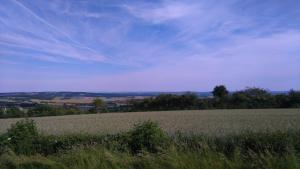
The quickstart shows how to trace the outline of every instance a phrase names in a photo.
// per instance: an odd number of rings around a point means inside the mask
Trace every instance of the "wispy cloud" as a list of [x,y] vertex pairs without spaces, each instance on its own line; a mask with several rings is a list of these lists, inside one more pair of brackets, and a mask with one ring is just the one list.
[[145,4],[141,4],[136,6],[124,5],[123,7],[128,10],[131,14],[138,18],[141,18],[145,20],[156,24],[168,21],[179,19],[190,16],[196,13],[197,9],[197,7],[192,4],[183,3],[174,1],[169,1],[161,4],[154,4],[150,2]]
[[[7,30],[5,30],[6,32],[0,35],[0,43],[4,45],[12,46],[34,50],[39,52],[43,52],[48,55],[57,55],[70,58],[91,61],[104,61],[105,57],[94,50],[74,40],[67,34],[44,19],[40,17],[20,2],[16,1],[11,1],[16,4],[15,8],[20,12],[13,14],[11,10],[5,9],[2,11],[11,17],[10,19],[2,18],[1,17],[1,21],[5,24]],[[47,56],[49,61],[50,61],[51,56]],[[24,18],[20,18],[22,13]],[[14,30],[16,31],[10,31],[9,29]],[[16,27],[17,25],[22,27]]]
[[[61,78],[55,79],[55,73],[51,72],[39,74],[28,74],[29,79],[23,83],[29,88],[31,83],[45,85],[45,89],[51,88],[51,84],[56,87],[52,89],[68,89],[70,85],[75,90],[165,90],[207,90],[219,83],[223,83],[234,89],[254,85],[278,90],[298,87],[300,74],[299,69],[300,19],[299,4],[298,0],[284,1],[206,1],[189,0],[175,1],[168,0],[150,1],[110,1],[106,3],[97,3],[93,1],[65,1],[6,1],[0,4],[0,56],[3,61],[22,63],[22,69],[15,66],[5,68],[15,73],[8,74],[1,83],[21,89],[22,83],[19,78],[18,87],[14,78],[20,74],[24,74],[23,70],[29,69],[33,72],[38,72],[40,67],[46,67],[58,69],[66,74]],[[79,86],[72,86],[75,82]]]
[[[300,31],[289,31],[266,37],[260,38],[254,38],[250,37],[237,40],[232,44],[228,44],[218,51],[205,53],[198,55],[191,55],[179,61],[175,60],[171,63],[167,65],[163,65],[140,72],[111,76],[106,76],[95,77],[87,81],[94,81],[89,88],[94,89],[100,86],[106,90],[135,91],[142,91],[146,89],[149,91],[156,91],[160,90],[169,91],[179,90],[180,91],[193,90],[197,91],[202,90],[206,91],[211,90],[212,86],[220,84],[225,84],[232,90],[236,90],[246,86],[266,86],[273,90],[279,90],[293,88],[297,89],[300,82],[300,68],[300,58],[298,54],[300,41]],[[123,81],[122,86],[115,84],[114,81]],[[134,90],[130,86],[135,86]]]

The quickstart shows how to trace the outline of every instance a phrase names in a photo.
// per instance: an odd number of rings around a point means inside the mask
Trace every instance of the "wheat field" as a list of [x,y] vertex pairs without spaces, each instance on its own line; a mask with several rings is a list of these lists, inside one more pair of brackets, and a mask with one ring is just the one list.
[[[98,134],[111,134],[128,130],[137,122],[148,120],[152,120],[158,122],[165,131],[171,134],[177,131],[188,133],[200,133],[212,135],[220,135],[232,133],[236,133],[247,130],[256,131],[272,131],[279,130],[283,131],[293,129],[300,129],[300,109],[238,109],[234,110],[193,110],[171,111],[143,112],[117,113],[96,114],[80,115],[57,116],[49,117],[40,117],[30,118],[35,120],[41,132],[48,135],[55,135],[81,133]],[[0,119],[0,132],[3,133],[14,123],[20,119]]]

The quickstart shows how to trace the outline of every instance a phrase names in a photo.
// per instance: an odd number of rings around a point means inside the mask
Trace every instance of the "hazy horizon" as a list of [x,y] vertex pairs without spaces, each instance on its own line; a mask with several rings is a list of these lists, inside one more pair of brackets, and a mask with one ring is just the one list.
[[98,91],[106,92],[197,91],[212,91],[214,86],[223,84],[231,91],[241,90],[247,87],[258,87],[267,89],[271,91],[287,91],[291,89],[300,90],[300,0],[274,0],[260,1],[256,0],[246,1],[241,0],[209,1],[188,0],[176,1],[166,0],[144,1],[83,1],[61,0],[47,1],[17,0],[7,0],[0,3],[0,92],[70,91],[81,91],[85,92]]
[[[74,93],[183,93],[187,92],[198,93],[210,93],[214,90],[212,88],[211,90],[205,91],[199,91],[187,90],[169,91],[74,91],[60,90],[54,91],[56,90],[50,91],[52,90],[46,91],[14,91],[0,92],[1,93],[48,93],[46,92],[53,93],[67,92]],[[284,92],[288,92],[292,90],[297,91],[299,91],[295,89],[283,90],[271,90],[263,88],[259,88],[262,89],[266,90],[269,92],[275,93],[280,92],[278,93]],[[248,88],[247,86],[246,88],[235,90],[227,90],[230,92],[235,92],[244,90]]]

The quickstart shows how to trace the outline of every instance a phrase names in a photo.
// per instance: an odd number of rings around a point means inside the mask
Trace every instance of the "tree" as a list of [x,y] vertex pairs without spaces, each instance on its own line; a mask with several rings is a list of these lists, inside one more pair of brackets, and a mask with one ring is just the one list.
[[17,107],[13,107],[9,108],[0,110],[0,118],[4,118],[17,117],[24,117],[25,113],[24,115],[24,111]]
[[291,89],[288,95],[289,99],[289,107],[295,108],[299,108],[300,106],[300,92],[292,90]]
[[254,87],[252,88],[248,88],[244,90],[236,92],[232,95],[231,102],[232,100],[232,106],[238,108],[269,108],[274,107],[274,106],[276,102],[275,97],[272,96],[269,92],[264,89]]
[[136,111],[146,111],[153,110],[151,111],[160,110],[177,110],[196,109],[198,106],[198,102],[199,100],[197,95],[193,93],[188,92],[186,93],[181,95],[169,94],[161,94],[155,97],[147,98],[140,101],[133,101],[132,105],[132,109]]
[[94,107],[91,111],[95,113],[103,112],[105,109],[105,104],[103,100],[99,98],[95,98],[97,99],[94,99],[92,104]]
[[223,99],[227,97],[229,92],[228,91],[224,85],[218,85],[220,86],[216,86],[213,91],[214,92],[212,92],[215,98]]
[[58,110],[54,108],[56,107],[46,104],[41,104],[39,105],[38,105],[30,109],[29,109],[28,113],[27,113],[29,117],[40,116],[44,116],[59,115],[63,115],[60,111],[56,111]]

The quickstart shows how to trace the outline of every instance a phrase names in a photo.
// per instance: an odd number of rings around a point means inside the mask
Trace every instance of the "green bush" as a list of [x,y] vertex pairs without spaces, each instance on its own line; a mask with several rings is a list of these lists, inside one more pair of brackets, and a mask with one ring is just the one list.
[[25,112],[16,107],[11,107],[13,108],[7,108],[6,111],[3,109],[0,110],[0,118],[12,118],[25,117],[26,114],[24,113]]
[[25,155],[33,154],[36,152],[36,148],[39,135],[37,129],[36,125],[33,120],[31,120],[25,119],[27,120],[22,120],[17,122],[17,123],[12,125],[10,129],[8,129],[7,134],[8,144],[9,146],[15,153],[20,154],[27,154]]
[[81,114],[85,113],[74,106],[53,106],[45,104],[39,104],[34,107],[29,109],[27,113],[28,117],[32,117],[47,116],[54,116],[67,115],[77,114]]
[[128,145],[131,152],[135,154],[145,150],[151,153],[156,153],[166,148],[168,142],[168,138],[164,131],[159,127],[157,123],[149,121],[145,121],[147,122],[139,123],[135,124],[133,130],[129,132],[129,140]]
[[8,147],[9,141],[7,135],[8,134],[2,134],[4,135],[0,135],[0,155],[8,151]]
[[71,135],[55,136],[43,136],[39,137],[38,144],[39,142],[39,147],[38,152],[45,155],[49,155],[57,153],[64,151],[70,150],[76,147],[77,146],[87,146],[95,144],[98,144],[101,140],[102,137],[100,136],[94,136],[88,135],[79,134],[75,135]]

